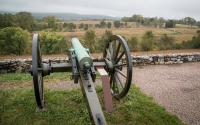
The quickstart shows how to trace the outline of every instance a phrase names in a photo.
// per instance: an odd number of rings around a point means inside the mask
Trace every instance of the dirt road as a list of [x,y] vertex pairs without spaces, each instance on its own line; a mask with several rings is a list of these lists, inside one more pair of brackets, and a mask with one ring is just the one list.
[[135,85],[136,83],[136,86],[140,87],[142,91],[148,95],[153,96],[155,101],[166,108],[169,113],[175,114],[184,122],[187,124],[192,125],[200,125],[200,62],[194,62],[192,63],[186,63],[178,65],[161,65],[151,66],[151,65],[143,67],[134,67],[133,70],[133,75],[132,80]]

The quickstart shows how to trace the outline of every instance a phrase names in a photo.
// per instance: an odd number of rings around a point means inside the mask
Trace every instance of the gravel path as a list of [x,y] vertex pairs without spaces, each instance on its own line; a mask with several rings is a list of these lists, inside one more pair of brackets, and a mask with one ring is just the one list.
[[191,125],[200,125],[200,64],[199,62],[196,62],[192,63],[187,63],[179,65],[162,65],[150,66],[152,65],[141,67],[134,67],[133,70],[133,75],[132,80],[135,85],[136,83],[136,86],[140,87],[142,91],[148,95],[153,96],[155,101],[166,108],[166,110],[172,114],[176,114],[184,123]]

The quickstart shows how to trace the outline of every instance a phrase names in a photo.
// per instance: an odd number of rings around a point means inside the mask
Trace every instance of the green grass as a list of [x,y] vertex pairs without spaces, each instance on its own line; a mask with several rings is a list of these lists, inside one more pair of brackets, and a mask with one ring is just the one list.
[[[35,98],[33,89],[26,89],[0,90],[0,98],[1,102],[0,109],[0,125],[25,125],[29,124],[38,125],[50,124],[55,125],[69,125],[73,124],[80,125],[90,125],[91,123],[88,114],[87,109],[84,102],[80,88],[79,89],[63,90],[55,90],[45,89],[46,106],[48,110],[47,112],[35,112],[36,106]],[[147,96],[143,93],[133,84],[127,96],[120,100],[113,99],[114,108],[114,112],[110,113],[106,113],[103,104],[103,99],[102,88],[99,86],[95,87],[106,118],[108,125],[147,125],[179,125],[183,124],[177,117],[166,112],[165,108],[159,105],[152,100],[153,98]]]

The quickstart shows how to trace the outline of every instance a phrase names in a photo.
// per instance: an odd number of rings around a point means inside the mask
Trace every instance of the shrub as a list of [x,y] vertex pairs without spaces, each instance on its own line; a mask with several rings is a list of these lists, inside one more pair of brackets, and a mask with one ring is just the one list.
[[138,38],[134,36],[131,37],[131,38],[127,40],[128,45],[131,52],[139,51],[138,50]]
[[158,48],[161,50],[166,50],[173,49],[175,38],[174,37],[170,37],[165,34],[163,34],[159,40],[158,43]]
[[52,32],[48,33],[50,32],[43,32],[41,36],[41,43],[42,49],[42,53],[47,54],[51,54],[66,53],[68,50],[68,44],[67,46],[66,41],[64,37],[64,36],[61,35],[57,33]]
[[144,51],[148,51],[153,50],[154,44],[155,41],[154,36],[152,32],[153,31],[146,31],[144,35],[142,36],[142,40],[140,44],[141,50]]

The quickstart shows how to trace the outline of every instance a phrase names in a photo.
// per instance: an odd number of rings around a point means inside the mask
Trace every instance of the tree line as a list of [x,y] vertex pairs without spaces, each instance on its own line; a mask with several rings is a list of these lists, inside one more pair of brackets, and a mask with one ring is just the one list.
[[[166,20],[162,17],[143,17],[143,16],[139,14],[135,14],[130,17],[123,17],[121,20],[125,22],[136,22],[136,26],[139,27],[141,25],[150,27],[154,27],[157,28],[157,27],[161,28],[166,27],[164,28],[171,28],[175,27],[176,24],[184,24],[192,27],[194,25],[198,26],[200,29],[200,21],[196,21],[194,18],[190,17],[186,17],[179,20],[171,19]],[[164,25],[165,23],[165,26]]]

